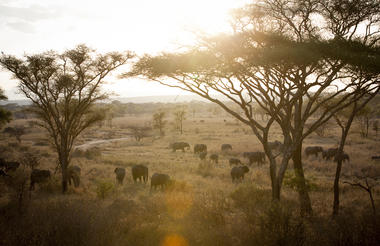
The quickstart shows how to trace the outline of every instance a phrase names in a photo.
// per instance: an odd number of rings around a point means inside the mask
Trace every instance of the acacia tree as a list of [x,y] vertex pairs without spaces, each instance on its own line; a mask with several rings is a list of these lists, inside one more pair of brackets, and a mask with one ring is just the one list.
[[164,128],[167,122],[167,121],[163,119],[165,118],[166,114],[164,111],[161,111],[154,113],[153,118],[153,128],[158,129],[161,137],[165,135]]
[[17,126],[13,127],[6,127],[3,132],[15,137],[20,144],[21,142],[21,136],[26,134],[25,128],[22,126]]
[[179,130],[180,134],[183,134],[183,122],[186,118],[186,113],[185,109],[181,108],[179,108],[172,114],[174,114],[175,120],[175,128]]
[[[379,70],[379,20],[380,6],[379,1],[340,0],[265,0],[254,3],[236,11],[236,20],[233,26],[233,33],[201,39],[198,45],[182,53],[174,53],[155,56],[145,55],[135,64],[132,70],[123,76],[141,76],[168,86],[179,88],[197,94],[218,105],[238,120],[249,126],[261,143],[270,162],[270,173],[272,185],[272,195],[274,200],[279,200],[282,181],[289,162],[293,161],[294,169],[297,180],[301,213],[312,213],[312,208],[305,181],[302,162],[302,144],[304,139],[333,116],[336,112],[356,101],[355,93],[357,81],[349,79],[348,68],[362,67],[376,74]],[[268,145],[269,130],[275,121],[282,129],[284,149],[279,168],[276,159]],[[254,108],[258,104],[268,115],[267,122],[260,122],[254,119]],[[364,93],[379,81],[371,79],[361,85],[360,90]],[[329,105],[329,109],[319,114],[315,113],[324,105]],[[330,95],[323,100],[316,100],[328,91]],[[313,116],[313,121],[306,130],[305,125]],[[231,107],[231,102],[239,107]],[[338,96],[341,100],[333,100]]]
[[33,104],[33,110],[40,119],[39,125],[47,130],[52,139],[52,143],[58,155],[58,159],[62,174],[62,190],[64,193],[67,189],[68,175],[67,171],[70,163],[72,148],[79,134],[102,118],[100,114],[93,110],[95,103],[106,98],[107,94],[100,92],[100,87],[103,83],[106,76],[113,70],[126,63],[133,55],[130,53],[123,54],[116,52],[104,54],[96,54],[95,51],[84,45],[79,45],[73,49],[65,51],[61,54],[51,51],[34,55],[26,55],[24,60],[11,55],[2,54],[0,58],[0,63],[6,70],[10,71],[19,82],[19,89]]
[[[360,89],[356,90],[357,94],[356,100],[354,100],[353,104],[346,108],[335,113],[333,117],[337,124],[340,128],[341,132],[338,150],[334,159],[337,163],[335,175],[333,189],[334,192],[333,209],[332,215],[335,216],[339,214],[340,195],[339,184],[340,179],[343,160],[344,147],[348,136],[349,131],[352,125],[354,118],[358,116],[362,110],[366,107],[371,99],[373,99],[380,90],[380,86],[374,86],[365,94],[361,93]],[[360,87],[360,84],[368,78],[363,77],[359,78],[355,78],[355,75],[352,75],[351,79],[358,79],[358,87]],[[339,100],[339,98],[336,99]]]
[[[6,110],[1,107],[0,108],[0,127],[1,127],[7,123],[9,123],[10,122],[12,118],[11,116],[12,116],[11,112],[10,112]],[[0,100],[7,100],[7,97],[5,96],[4,92],[0,87]]]

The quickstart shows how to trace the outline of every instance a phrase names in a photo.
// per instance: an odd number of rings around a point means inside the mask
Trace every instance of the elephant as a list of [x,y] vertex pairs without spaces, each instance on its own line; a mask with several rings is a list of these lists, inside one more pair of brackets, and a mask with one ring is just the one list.
[[151,191],[153,187],[154,188],[157,189],[158,186],[162,188],[160,189],[163,189],[170,183],[170,179],[169,175],[166,174],[154,173],[151,178]]
[[322,152],[322,156],[324,160],[325,159],[326,161],[330,160],[330,159],[335,157],[337,153],[338,149],[339,148],[330,148]]
[[41,183],[47,181],[51,176],[51,174],[49,170],[47,170],[33,169],[31,173],[30,182],[30,190],[34,190],[35,186],[35,183]]
[[114,172],[116,175],[117,182],[120,184],[123,184],[123,182],[126,172],[125,168],[121,168],[117,167],[119,168],[115,168]]
[[202,152],[206,152],[207,154],[207,146],[204,144],[196,144],[194,147],[194,154],[200,153]]
[[222,152],[231,151],[232,150],[232,146],[229,144],[222,144],[221,149]]
[[238,165],[242,163],[241,162],[240,159],[236,158],[230,158],[229,161],[230,166],[234,165]]
[[318,157],[318,153],[323,153],[324,150],[323,149],[321,146],[310,146],[306,147],[304,151],[306,156],[307,157],[311,155],[316,155],[314,156]]
[[190,145],[188,143],[184,142],[176,142],[170,145],[171,149],[172,147],[173,152],[176,152],[176,150],[182,150],[184,153],[185,149],[186,148],[190,149]]
[[6,162],[6,166],[5,170],[6,172],[11,171],[16,171],[17,169],[20,165],[20,163],[18,162]]
[[229,174],[231,174],[232,182],[234,182],[236,180],[243,180],[244,178],[245,173],[247,173],[249,172],[249,168],[246,166],[237,166],[239,167],[234,167],[231,169],[231,173]]
[[243,157],[248,158],[249,162],[249,165],[251,165],[255,162],[259,164],[258,165],[264,164],[265,162],[265,153],[263,152],[258,151],[256,152],[245,152],[243,153]]
[[349,162],[350,160],[349,155],[343,152],[341,155],[336,154],[334,158],[334,162],[342,161],[343,162],[347,161]]
[[0,168],[4,168],[5,170],[5,172],[14,171],[18,170],[17,169],[20,165],[20,163],[18,162],[8,162],[1,158],[0,159]]
[[210,156],[210,160],[214,162],[216,163],[214,164],[218,164],[218,154],[211,154]]
[[136,182],[138,178],[140,182],[144,181],[144,183],[146,183],[148,179],[148,168],[145,166],[140,164],[138,165],[134,165],[132,168],[132,175],[134,182]]
[[199,156],[201,160],[204,160],[206,158],[207,154],[206,152],[203,152],[199,153]]
[[79,187],[80,183],[81,168],[77,166],[73,165],[75,166],[70,166],[67,171],[68,173],[68,180],[70,186],[71,184],[71,180],[73,183],[75,188]]

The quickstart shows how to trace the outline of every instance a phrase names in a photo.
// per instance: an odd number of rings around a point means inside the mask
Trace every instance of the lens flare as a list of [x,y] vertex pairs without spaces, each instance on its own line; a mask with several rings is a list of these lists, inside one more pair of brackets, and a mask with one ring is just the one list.
[[181,236],[176,234],[171,234],[173,235],[167,235],[164,239],[161,245],[162,246],[188,246],[186,239]]

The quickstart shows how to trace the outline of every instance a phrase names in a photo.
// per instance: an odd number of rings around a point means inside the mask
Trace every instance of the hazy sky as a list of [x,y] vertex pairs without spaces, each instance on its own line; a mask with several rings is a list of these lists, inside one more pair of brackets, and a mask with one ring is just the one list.
[[[228,30],[228,11],[232,8],[240,6],[247,0],[101,0],[0,0],[0,51],[18,56],[51,50],[61,51],[71,48],[80,43],[84,43],[99,51],[124,50],[131,50],[139,54],[173,50],[192,43],[194,33],[206,32],[211,33],[222,32]],[[179,92],[151,83],[136,81],[119,80],[113,77],[108,79],[109,83],[104,89],[112,90],[124,97],[175,94]],[[17,80],[10,80],[11,74],[0,70],[0,85],[5,91],[9,99],[21,98],[21,94],[16,94]]]

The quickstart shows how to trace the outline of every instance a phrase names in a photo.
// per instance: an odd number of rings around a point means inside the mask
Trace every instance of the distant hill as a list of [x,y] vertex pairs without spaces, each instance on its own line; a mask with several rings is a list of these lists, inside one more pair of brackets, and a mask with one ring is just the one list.
[[173,103],[184,102],[197,101],[201,101],[208,102],[208,101],[201,97],[196,95],[167,95],[163,96],[154,96],[134,97],[129,97],[111,98],[110,101],[117,100],[123,103],[154,103],[158,102],[165,103]]
[[[166,95],[162,96],[154,96],[132,97],[124,97],[110,98],[108,101],[110,102],[116,100],[121,102],[122,103],[155,103],[159,102],[164,103],[171,103],[186,102],[197,101],[208,102],[208,101],[201,97],[196,95]],[[28,105],[32,103],[28,100],[7,100],[5,101],[0,101],[0,105],[14,104],[18,104],[20,106]]]
[[31,102],[30,100],[7,100],[3,101],[0,101],[0,105],[14,104],[18,104],[20,106],[28,105],[32,103]]

